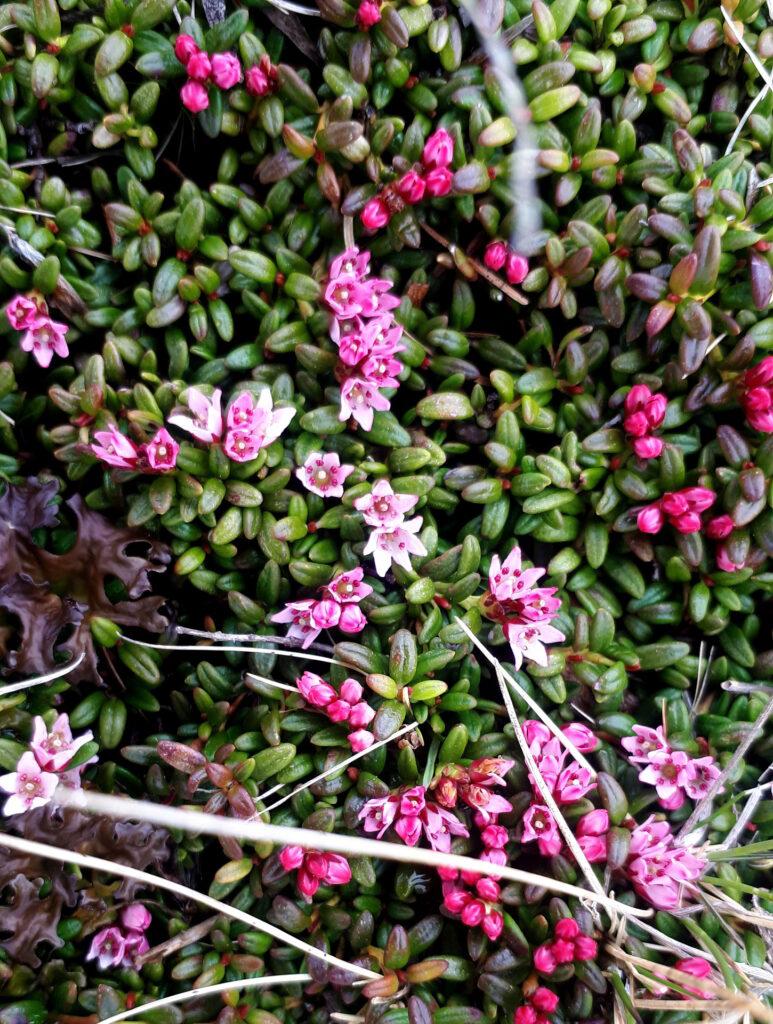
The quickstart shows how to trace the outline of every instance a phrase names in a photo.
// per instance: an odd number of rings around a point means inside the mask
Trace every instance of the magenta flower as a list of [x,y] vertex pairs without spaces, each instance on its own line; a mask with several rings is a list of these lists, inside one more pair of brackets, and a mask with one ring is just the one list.
[[365,432],[372,429],[375,411],[386,411],[391,407],[388,399],[380,394],[376,386],[359,377],[349,377],[342,383],[340,392],[341,406],[339,420],[343,421],[352,417]]
[[8,816],[46,805],[52,799],[59,780],[57,775],[41,769],[32,751],[26,751],[18,761],[15,772],[0,776],[0,790],[10,794],[3,807],[3,813]]
[[597,956],[598,946],[595,940],[582,933],[576,921],[572,918],[563,918],[556,922],[554,929],[554,938],[538,947],[534,954],[533,960],[535,968],[541,973],[549,975],[554,973],[557,967],[562,964],[592,960]]
[[230,459],[237,462],[245,462],[254,459],[260,451],[259,437],[255,434],[236,430],[229,430],[224,441],[223,449]]
[[604,862],[607,857],[607,851],[606,836],[609,830],[610,824],[608,812],[602,809],[597,809],[581,817],[577,823],[576,832],[577,842],[590,863]]
[[361,251],[356,246],[347,249],[332,261],[329,270],[329,276],[331,280],[341,277],[348,277],[360,280],[369,275],[370,255],[369,251]]
[[493,271],[497,272],[503,268],[507,259],[508,253],[508,246],[503,240],[493,240],[487,244],[484,254],[483,261],[486,267]]
[[[228,409],[227,421],[228,431],[224,448],[232,458],[237,457],[228,450],[243,451],[249,450],[255,453],[273,443],[285,430],[296,414],[295,407],[274,407],[270,389],[263,388],[256,402],[250,392],[244,392],[238,396]],[[242,442],[246,443],[244,450],[239,447]],[[243,457],[237,461],[247,461]]]
[[369,494],[355,500],[354,505],[357,510],[361,512],[366,523],[377,528],[386,528],[402,524],[406,513],[410,511],[418,502],[418,496],[411,494],[396,494],[388,481],[382,478],[375,482]]
[[287,603],[284,609],[271,617],[271,622],[290,623],[290,628],[287,633],[287,637],[302,640],[302,648],[306,649],[314,641],[321,631],[322,627],[316,625],[312,617],[312,611],[317,603],[313,598]]
[[242,79],[242,71],[241,64],[237,56],[231,52],[213,54],[211,61],[212,78],[216,86],[221,89],[230,89],[239,83]]
[[321,884],[332,885],[345,885],[351,880],[351,871],[347,859],[340,855],[307,850],[297,846],[284,847],[278,857],[285,871],[298,870],[296,882],[299,893],[310,903]]
[[358,606],[351,604],[342,606],[341,614],[338,622],[338,626],[341,631],[348,634],[355,634],[361,632],[367,625],[367,618]]
[[191,415],[183,411],[174,412],[168,418],[169,423],[175,425],[189,433],[196,439],[206,443],[219,442],[223,429],[223,421],[221,407],[221,390],[215,389],[210,399],[196,388],[191,386],[187,393],[187,402]]
[[713,757],[707,756],[700,758],[694,758],[688,761],[682,777],[682,785],[688,797],[694,800],[699,800],[707,794],[713,784],[715,779],[719,777],[721,772]]
[[66,335],[69,329],[68,325],[54,321],[46,315],[35,318],[29,325],[19,344],[22,350],[31,353],[40,366],[47,368],[50,364],[54,353],[63,358],[68,357],[69,351],[66,339]]
[[521,254],[514,251],[510,251],[507,257],[505,269],[507,279],[510,284],[515,285],[522,283],[528,274],[529,270],[529,266],[528,259]]
[[343,485],[345,480],[354,470],[354,466],[346,464],[342,465],[337,453],[323,453],[315,452],[309,455],[302,467],[296,470],[296,476],[311,492],[323,497],[342,497],[344,489]]
[[328,583],[324,589],[333,599],[343,604],[349,604],[358,602],[371,594],[373,590],[371,586],[363,582],[364,571],[361,567],[341,573]]
[[363,550],[363,554],[372,554],[377,574],[384,577],[394,563],[407,571],[411,571],[410,555],[423,556],[427,554],[426,548],[416,535],[422,527],[422,517],[416,517],[397,526],[374,528],[371,532],[366,546]]
[[[711,963],[703,957],[692,957],[678,960],[674,965],[675,969],[701,980],[711,978],[713,970]],[[681,984],[687,993],[701,999],[712,999],[716,998],[715,994],[693,986]]]
[[256,97],[263,97],[274,91],[278,84],[278,71],[272,64],[267,54],[263,54],[258,64],[248,69],[245,74],[245,82],[248,93]]
[[468,831],[455,815],[436,804],[426,800],[424,786],[418,786],[410,789],[404,789],[385,797],[369,799],[361,810],[359,816],[363,823],[364,831],[368,833],[376,832],[379,838],[392,826],[399,837],[409,846],[416,846],[423,835],[433,849],[449,852],[452,835],[469,836]]
[[210,58],[205,52],[198,50],[189,57],[186,69],[188,74],[191,79],[201,82],[205,82],[209,77],[212,70],[212,66]]
[[498,883],[488,876],[477,880],[474,884],[474,893],[448,882],[444,886],[444,907],[453,914],[458,914],[466,927],[481,927],[488,938],[494,941],[500,936],[504,925],[504,920],[500,908],[501,893]]
[[86,956],[86,960],[96,959],[99,970],[103,971],[111,967],[117,967],[123,964],[126,954],[126,940],[120,929],[116,925],[98,931],[93,937],[89,951]]
[[595,788],[596,784],[589,770],[574,761],[570,766],[562,771],[555,784],[555,798],[559,804],[566,804],[573,803],[583,798],[591,789]]
[[125,934],[124,948],[125,952],[124,961],[124,966],[131,966],[136,958],[142,955],[148,951],[150,947],[147,938],[139,931],[130,930]]
[[721,540],[727,538],[732,533],[735,528],[735,523],[730,515],[725,514],[714,518],[709,521],[706,527],[706,535],[713,540]]
[[95,457],[113,467],[125,469],[133,469],[137,468],[140,452],[133,442],[119,431],[114,425],[110,425],[108,429],[94,432],[94,437],[97,443],[90,445],[91,452]]
[[646,821],[633,830],[631,836],[630,857],[625,869],[639,895],[658,909],[674,909],[680,905],[684,884],[697,880],[707,867],[707,860],[683,847],[676,847],[668,823],[658,821],[651,815]]
[[425,178],[426,193],[431,197],[436,198],[440,198],[447,195],[451,192],[453,185],[453,174],[447,167],[438,167],[429,171]]
[[716,494],[710,489],[696,486],[685,488],[677,492],[668,492],[657,502],[640,510],[637,517],[637,526],[642,533],[658,533],[666,520],[682,534],[698,532],[701,528],[701,513],[708,509],[716,499]]
[[160,428],[151,440],[142,449],[144,455],[150,468],[158,472],[164,472],[174,469],[179,451],[179,446],[165,428]]
[[773,356],[766,356],[759,364],[740,375],[737,382],[740,389],[740,398],[748,423],[752,428],[765,433],[773,433]]
[[311,611],[311,615],[314,625],[322,629],[332,628],[338,624],[341,614],[341,605],[331,598],[325,598],[315,602]]
[[416,170],[410,170],[403,175],[397,182],[395,186],[396,190],[402,199],[408,204],[413,205],[419,202],[423,199],[426,187],[425,179]]
[[364,227],[369,230],[374,231],[387,225],[391,217],[391,213],[385,201],[380,197],[375,197],[367,202],[361,212],[360,216]]
[[650,753],[669,749],[662,725],[654,729],[646,726],[633,725],[634,736],[622,738],[621,744],[628,753],[630,761],[634,763],[641,762],[648,762]]
[[352,752],[357,753],[361,752],[372,746],[375,741],[374,735],[369,731],[365,729],[360,729],[348,734],[347,739],[350,745]]
[[122,908],[121,913],[121,925],[128,930],[142,932],[146,930],[151,925],[152,918],[150,913],[142,903],[132,903]]
[[565,735],[574,745],[579,752],[583,753],[592,752],[598,747],[599,743],[598,737],[586,726],[581,723],[571,723],[561,727],[561,730]]
[[454,146],[453,138],[446,129],[439,128],[429,136],[423,149],[422,156],[422,163],[428,168],[444,168],[449,166],[453,158]]
[[374,0],[362,0],[358,8],[356,16],[357,25],[361,32],[366,32],[381,20],[380,4]]
[[66,768],[78,750],[93,739],[91,730],[74,739],[69,724],[69,716],[65,713],[61,713],[56,718],[49,732],[42,717],[36,716],[33,720],[33,731],[30,743],[30,748],[38,765],[45,771],[59,772]]
[[626,396],[624,404],[624,427],[628,435],[633,438],[633,450],[639,458],[646,459],[659,456],[663,448],[663,442],[660,438],[653,436],[653,431],[663,423],[667,405],[667,400],[664,394],[655,394],[645,385],[634,385]]
[[336,690],[319,676],[307,670],[296,682],[298,688],[305,700],[316,708],[324,708],[337,698]]
[[209,106],[209,96],[207,90],[204,85],[200,82],[190,78],[182,87],[180,91],[181,100],[185,108],[192,113],[197,113],[207,109]]
[[40,314],[38,305],[34,301],[27,297],[20,294],[16,294],[7,306],[5,311],[8,320],[12,327],[18,331],[25,330],[31,327]]
[[561,851],[562,842],[557,824],[550,810],[547,806],[539,804],[532,804],[523,815],[522,821],[523,829],[522,842],[537,841],[540,852],[546,856],[553,856]]
[[199,48],[192,36],[185,34],[179,34],[175,41],[174,49],[175,55],[180,62],[185,66],[193,55],[199,52]]

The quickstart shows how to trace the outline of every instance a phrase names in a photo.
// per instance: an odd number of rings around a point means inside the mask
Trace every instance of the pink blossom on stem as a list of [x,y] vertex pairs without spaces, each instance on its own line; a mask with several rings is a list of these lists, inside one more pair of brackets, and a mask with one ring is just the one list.
[[529,270],[529,265],[526,257],[514,251],[510,251],[506,259],[505,270],[507,279],[510,284],[515,285],[522,283],[528,274]]
[[355,634],[361,632],[367,625],[367,618],[358,606],[351,604],[347,604],[342,607],[340,617],[338,623],[338,628],[343,632],[349,634]]
[[523,829],[522,842],[537,841],[541,854],[548,856],[553,856],[559,852],[562,846],[562,842],[557,824],[548,806],[537,804],[532,804],[523,815],[522,822]]
[[33,322],[38,318],[39,314],[38,304],[29,298],[20,294],[16,294],[7,306],[5,311],[8,321],[15,330],[24,330],[32,326]]
[[548,653],[545,645],[560,642],[565,639],[565,635],[549,623],[545,622],[532,622],[528,623],[507,623],[504,628],[506,638],[510,644],[516,669],[520,668],[524,659],[531,660],[544,667],[548,664]]
[[374,231],[386,226],[391,218],[390,210],[386,203],[381,197],[377,196],[367,202],[361,212],[360,216],[364,227],[369,230]]
[[239,451],[239,442],[247,437],[251,439],[246,446],[247,450],[255,452],[270,445],[281,436],[296,414],[296,410],[293,406],[275,407],[269,388],[263,388],[256,400],[250,392],[242,392],[229,408],[227,417],[228,433],[224,447],[232,458],[236,457],[229,449]]
[[691,799],[700,801],[708,792],[716,779],[720,776],[721,772],[713,757],[706,756],[701,758],[694,758],[688,761],[682,777],[682,784],[686,794]]
[[193,55],[201,51],[192,36],[185,34],[179,34],[175,41],[174,48],[175,55],[180,62],[185,66]]
[[223,449],[230,459],[237,462],[244,462],[249,461],[257,457],[261,447],[258,436],[256,434],[235,430],[228,430],[223,445]]
[[592,752],[598,747],[599,743],[598,737],[588,727],[581,723],[571,723],[561,727],[561,730],[564,734],[573,744],[579,752],[584,753]]
[[120,918],[122,926],[129,930],[143,932],[150,926],[152,919],[150,913],[142,903],[132,903],[122,908]]
[[734,522],[731,516],[727,514],[723,514],[710,520],[706,527],[706,535],[713,540],[719,540],[724,539],[729,536],[735,528]]
[[422,527],[422,517],[416,517],[399,525],[372,529],[363,554],[372,554],[377,574],[384,577],[394,563],[407,571],[411,570],[410,555],[423,556],[427,554],[426,548],[416,535]]
[[325,708],[337,698],[336,689],[313,672],[307,671],[296,680],[296,684],[304,699],[313,706],[319,708]]
[[204,51],[198,51],[190,56],[186,68],[189,78],[201,82],[205,82],[211,74],[212,68],[210,57]]
[[362,0],[358,8],[356,16],[357,25],[361,32],[366,32],[381,20],[380,4],[374,0]]
[[409,846],[417,845],[423,834],[433,849],[448,853],[452,835],[468,836],[468,831],[455,815],[436,804],[426,800],[424,787],[419,786],[408,789],[402,789],[385,797],[369,799],[359,813],[365,833],[376,832],[379,839],[392,825],[399,837]]
[[424,180],[427,194],[432,197],[439,198],[446,196],[451,192],[453,185],[453,174],[447,167],[436,167],[427,173]]
[[238,57],[231,52],[213,54],[211,61],[212,79],[217,87],[224,90],[232,88],[242,80],[242,68]]
[[47,314],[36,318],[30,323],[20,342],[21,350],[31,353],[40,366],[47,368],[51,362],[54,354],[64,358],[68,356],[69,351],[66,339],[66,335],[69,329],[68,325],[53,321]]
[[668,744],[664,734],[663,727],[659,726],[654,729],[646,726],[634,725],[633,730],[634,736],[622,738],[621,744],[628,753],[630,761],[634,763],[641,762],[648,763],[650,752],[668,750]]
[[503,268],[507,259],[508,253],[508,246],[503,240],[493,240],[487,244],[484,254],[483,261],[486,267],[496,272]]
[[428,168],[444,168],[449,166],[453,158],[454,146],[453,138],[447,130],[439,128],[429,136],[423,149],[422,156],[422,163]]
[[206,443],[211,443],[220,439],[223,429],[223,421],[221,407],[221,393],[219,389],[214,390],[211,399],[195,387],[190,387],[187,393],[187,400],[189,412],[182,411],[174,411],[168,418],[168,422],[191,434],[196,439]]
[[197,113],[207,109],[209,106],[209,96],[206,88],[202,83],[193,79],[189,79],[182,87],[180,91],[180,96],[184,107],[192,113]]
[[88,952],[86,956],[86,960],[96,959],[99,970],[103,971],[111,967],[121,966],[124,961],[126,952],[125,946],[126,940],[119,927],[114,926],[102,929],[94,935]]
[[300,894],[309,902],[322,884],[331,885],[345,885],[351,880],[351,871],[347,859],[340,855],[309,850],[305,850],[300,847],[289,846],[283,849],[279,855],[280,862],[286,871],[298,870],[296,882]]
[[[703,957],[692,957],[678,960],[674,965],[675,969],[698,979],[710,979],[713,971],[711,963]],[[703,989],[677,982],[688,993],[700,999],[712,999],[717,998],[714,994]]]
[[360,567],[342,573],[337,576],[326,585],[325,590],[333,599],[343,604],[349,604],[358,602],[371,594],[374,590],[370,585],[363,582],[364,570]]
[[591,789],[595,788],[596,784],[589,770],[574,761],[570,766],[563,770],[559,776],[555,786],[555,798],[559,804],[567,804],[575,802],[583,798]]
[[311,610],[311,615],[314,625],[322,629],[332,628],[338,624],[341,614],[342,606],[337,602],[331,598],[325,598],[315,602]]
[[59,780],[57,775],[46,771],[40,767],[33,752],[28,750],[19,759],[15,772],[0,776],[0,791],[10,794],[3,807],[3,813],[8,816],[46,805],[52,799]]
[[669,749],[652,751],[648,756],[648,765],[638,774],[641,781],[655,786],[657,794],[661,800],[672,800],[686,779],[685,770],[689,759],[687,754],[682,751],[673,751]]
[[160,428],[151,440],[142,448],[142,452],[150,468],[160,473],[174,469],[179,451],[179,446],[165,428]]
[[91,452],[97,458],[111,466],[124,469],[133,469],[137,468],[140,452],[133,442],[119,431],[113,424],[108,429],[94,432],[95,443],[90,445]]
[[744,409],[748,423],[752,428],[765,433],[773,433],[773,356],[766,356],[754,367],[740,375],[737,382],[739,386],[741,403]]
[[374,411],[387,411],[390,407],[390,401],[378,392],[378,388],[366,380],[358,377],[351,377],[346,379],[341,386],[341,407],[339,419],[343,421],[351,417],[367,432],[373,428]]
[[340,277],[348,277],[360,280],[369,274],[370,253],[366,251],[361,251],[355,246],[345,250],[332,261],[329,270],[329,276],[331,280]]
[[316,625],[312,617],[312,611],[317,603],[313,598],[287,603],[285,608],[271,617],[271,622],[286,623],[291,624],[287,634],[288,638],[302,640],[302,649],[308,648],[321,631],[322,627]]
[[343,493],[343,485],[345,480],[354,470],[354,465],[341,465],[338,453],[325,453],[313,452],[307,458],[302,467],[296,470],[296,475],[308,490],[322,497],[341,497]]
[[399,525],[404,521],[405,514],[412,510],[419,500],[417,495],[395,493],[389,481],[382,478],[375,482],[370,493],[355,500],[354,507],[362,514],[366,524],[379,528],[386,528]]
[[602,862],[606,860],[607,854],[606,836],[609,830],[610,823],[607,811],[599,809],[590,812],[578,820],[576,830],[577,842],[590,863]]
[[348,734],[347,739],[350,745],[351,750],[355,753],[361,752],[372,746],[375,741],[374,734],[365,729],[360,729]]
[[90,730],[78,737],[73,738],[69,722],[69,716],[64,712],[57,716],[49,732],[42,717],[36,716],[33,720],[33,730],[30,742],[30,748],[38,765],[45,771],[59,772],[65,769],[80,748],[94,739]]
[[424,178],[415,170],[410,170],[403,175],[397,182],[395,186],[396,190],[402,199],[407,203],[413,205],[419,202],[423,199],[425,193],[426,185]]

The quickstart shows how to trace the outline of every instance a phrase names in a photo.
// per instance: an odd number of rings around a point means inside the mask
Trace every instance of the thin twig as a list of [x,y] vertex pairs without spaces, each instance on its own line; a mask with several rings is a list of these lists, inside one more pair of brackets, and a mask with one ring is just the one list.
[[152,948],[143,954],[137,956],[134,962],[138,969],[147,963],[156,962],[206,937],[211,931],[218,919],[219,915],[215,915],[193,926]]
[[[510,285],[506,281],[475,258],[464,253],[464,257],[475,269],[479,275],[512,299],[522,305],[528,305],[528,299]],[[424,221],[419,221],[421,228],[439,244],[443,246],[452,256],[457,252],[459,247],[452,243]]]
[[272,643],[285,647],[294,648],[300,655],[304,655],[307,650],[315,650],[328,654],[332,653],[332,646],[314,642],[306,648],[301,648],[300,642],[296,638],[285,636],[276,636],[268,634],[253,634],[231,633],[220,631],[208,631],[177,625],[174,630],[176,635],[183,635],[192,636],[207,640],[259,643]]
[[75,659],[60,669],[45,674],[40,676],[34,677],[12,684],[0,688],[0,697],[50,682],[69,674],[82,663],[85,657],[85,653],[81,652]]
[[308,661],[314,661],[346,668],[351,671],[359,671],[365,674],[364,670],[332,658],[310,654],[305,651],[295,650],[287,651],[260,647],[225,645],[174,645],[147,643],[119,633],[120,639],[143,648],[172,651],[201,652],[216,651],[246,654],[269,654],[279,656],[301,658]]

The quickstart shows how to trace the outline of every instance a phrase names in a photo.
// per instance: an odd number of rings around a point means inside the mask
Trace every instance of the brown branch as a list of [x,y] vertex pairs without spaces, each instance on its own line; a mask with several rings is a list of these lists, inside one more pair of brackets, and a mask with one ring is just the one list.
[[212,929],[219,916],[215,915],[182,932],[160,944],[150,949],[145,953],[137,957],[135,963],[138,969],[147,963],[160,961],[165,957],[177,951],[206,937]]

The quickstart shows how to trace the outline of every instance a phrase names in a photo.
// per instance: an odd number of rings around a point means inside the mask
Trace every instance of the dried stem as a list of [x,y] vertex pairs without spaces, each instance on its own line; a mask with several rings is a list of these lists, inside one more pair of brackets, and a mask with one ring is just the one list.
[[143,954],[137,956],[134,962],[138,969],[148,963],[159,961],[191,944],[199,941],[208,935],[217,921],[219,915],[215,915],[193,926],[152,948]]
[[61,668],[40,676],[34,677],[12,684],[0,688],[0,697],[16,692],[24,690],[40,685],[48,683],[65,676],[72,672],[84,659],[85,655],[82,651],[76,658]]
[[[502,278],[488,268],[480,261],[465,253],[464,257],[482,277],[509,297],[522,305],[528,305],[528,299],[510,285]],[[458,251],[458,247],[425,222],[421,221],[420,226],[434,240],[447,249],[452,256]]]

